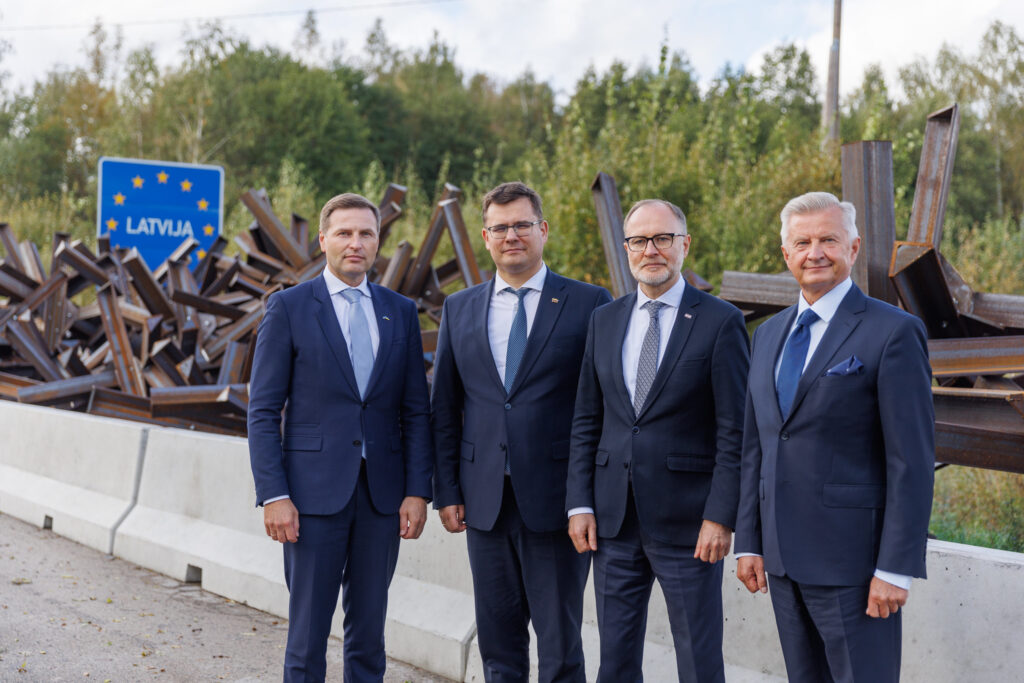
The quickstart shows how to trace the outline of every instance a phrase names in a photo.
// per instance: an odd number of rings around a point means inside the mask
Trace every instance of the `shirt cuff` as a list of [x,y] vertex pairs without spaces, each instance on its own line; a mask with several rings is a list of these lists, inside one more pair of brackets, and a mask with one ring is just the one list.
[[578,507],[569,510],[567,514],[568,518],[581,514],[594,514],[593,508],[587,507]]
[[874,576],[886,582],[905,590],[909,590],[912,582],[912,577],[907,575],[903,575],[889,572],[875,568]]
[[275,502],[281,500],[288,499],[291,497],[288,495],[282,495],[265,500],[260,504],[264,506],[270,503]]
[[756,553],[748,552],[744,552],[740,553],[737,553],[734,555],[735,559],[739,559],[739,558],[751,556],[752,557],[762,557],[762,555]]

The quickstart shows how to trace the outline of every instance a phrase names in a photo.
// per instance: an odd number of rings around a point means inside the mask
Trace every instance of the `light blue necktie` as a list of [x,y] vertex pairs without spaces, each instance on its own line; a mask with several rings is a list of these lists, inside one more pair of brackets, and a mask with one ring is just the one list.
[[374,360],[371,337],[367,320],[360,300],[363,295],[359,290],[352,288],[341,291],[341,295],[349,302],[348,321],[348,340],[351,351],[351,360],[358,387],[361,397],[365,397],[366,390],[372,371]]
[[778,400],[783,419],[787,418],[791,409],[798,383],[803,372],[810,341],[809,326],[821,318],[811,309],[806,309],[799,318],[795,329],[787,341],[784,349],[776,384]]
[[527,342],[527,326],[526,313],[524,305],[524,297],[531,289],[524,287],[517,290],[511,287],[506,287],[501,291],[515,294],[518,298],[517,307],[510,331],[507,347],[504,382],[506,394],[510,392],[517,374]]

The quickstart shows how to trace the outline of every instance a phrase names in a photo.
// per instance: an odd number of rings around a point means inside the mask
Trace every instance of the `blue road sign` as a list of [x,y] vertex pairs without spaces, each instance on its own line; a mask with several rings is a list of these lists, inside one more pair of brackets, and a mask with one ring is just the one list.
[[103,157],[99,161],[97,236],[109,234],[111,246],[137,249],[149,267],[154,270],[186,239],[194,237],[200,245],[194,253],[201,259],[222,230],[224,173],[221,166]]

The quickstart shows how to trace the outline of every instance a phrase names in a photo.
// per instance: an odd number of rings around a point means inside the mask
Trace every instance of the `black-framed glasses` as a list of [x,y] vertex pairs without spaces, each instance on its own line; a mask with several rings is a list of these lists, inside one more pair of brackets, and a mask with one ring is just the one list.
[[500,224],[484,228],[493,236],[500,239],[504,239],[510,229],[514,232],[516,236],[523,236],[531,234],[533,227],[543,222],[543,218],[532,222],[522,221],[511,224]]
[[651,237],[637,236],[626,238],[624,242],[630,251],[637,252],[642,252],[646,250],[648,242],[653,242],[655,246],[658,250],[664,250],[671,247],[675,237],[680,237],[687,236],[683,233],[661,233]]

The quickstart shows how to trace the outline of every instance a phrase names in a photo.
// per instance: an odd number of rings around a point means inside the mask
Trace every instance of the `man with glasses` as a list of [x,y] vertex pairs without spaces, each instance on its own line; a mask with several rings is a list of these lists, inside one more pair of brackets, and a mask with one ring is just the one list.
[[654,578],[658,579],[667,604],[680,681],[724,682],[722,647],[723,616],[721,594],[723,559],[729,551],[738,501],[745,384],[749,360],[748,340],[742,315],[734,306],[684,283],[680,272],[691,242],[682,210],[667,201],[652,199],[636,203],[624,219],[625,246],[638,290],[595,312],[590,323],[576,402],[566,501],[570,536],[579,553],[593,552],[595,587],[601,646],[599,682],[641,681],[648,602]]
[[437,460],[434,501],[445,529],[454,534],[465,530],[474,585],[478,641],[487,682],[529,680],[529,621],[538,635],[539,681],[586,681],[580,632],[584,588],[589,568],[589,554],[577,555],[565,533],[564,500],[573,406],[588,321],[593,309],[612,300],[606,290],[552,273],[542,261],[549,230],[538,194],[522,183],[512,181],[495,187],[483,198],[483,239],[497,269],[493,281],[449,295],[444,304],[434,368],[432,407]]

